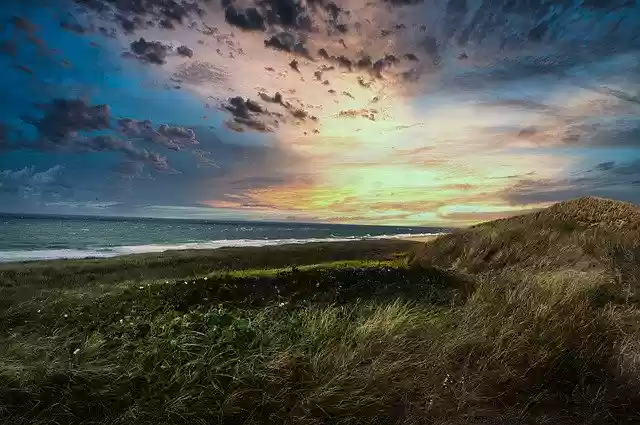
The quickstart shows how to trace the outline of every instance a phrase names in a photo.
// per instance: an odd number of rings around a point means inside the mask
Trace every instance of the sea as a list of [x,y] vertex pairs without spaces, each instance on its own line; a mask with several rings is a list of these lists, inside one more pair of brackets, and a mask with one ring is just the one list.
[[410,236],[424,236],[445,233],[448,229],[432,227],[405,227],[323,224],[246,222],[153,218],[134,218],[104,217],[0,215],[0,262],[7,262],[70,258],[102,258],[139,253],[155,253],[170,250],[201,249],[212,249],[224,247],[241,247],[307,243],[311,242],[398,238]]

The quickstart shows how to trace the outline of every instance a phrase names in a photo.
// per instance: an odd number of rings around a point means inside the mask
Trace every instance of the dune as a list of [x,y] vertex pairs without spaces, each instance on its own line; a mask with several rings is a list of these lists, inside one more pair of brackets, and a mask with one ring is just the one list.
[[624,202],[594,197],[587,197],[558,203],[546,209],[524,215],[484,223],[443,235],[425,244],[415,255],[412,261],[414,265],[437,265],[474,273],[486,271],[493,273],[511,268],[528,271],[575,270],[580,271],[596,269],[614,272],[626,267],[635,261],[640,240],[640,206]]

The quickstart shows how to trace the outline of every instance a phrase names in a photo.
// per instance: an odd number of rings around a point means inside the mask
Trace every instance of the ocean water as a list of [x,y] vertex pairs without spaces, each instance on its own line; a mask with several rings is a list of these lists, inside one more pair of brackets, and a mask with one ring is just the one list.
[[442,233],[447,229],[424,227],[403,227],[284,223],[230,222],[193,220],[136,218],[0,216],[0,262],[69,258],[108,257],[120,255],[182,249],[208,249],[224,247],[259,246],[326,241],[341,241],[365,239],[396,238],[411,235],[421,236]]

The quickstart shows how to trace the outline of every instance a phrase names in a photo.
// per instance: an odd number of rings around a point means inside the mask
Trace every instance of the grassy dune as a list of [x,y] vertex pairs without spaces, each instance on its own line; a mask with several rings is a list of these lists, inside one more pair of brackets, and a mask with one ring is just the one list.
[[0,420],[8,424],[526,424],[612,424],[640,422],[640,311],[637,293],[640,265],[639,209],[632,205],[590,198],[561,204],[535,214],[483,224],[422,244],[388,241],[187,253],[114,259],[38,263],[0,266]]

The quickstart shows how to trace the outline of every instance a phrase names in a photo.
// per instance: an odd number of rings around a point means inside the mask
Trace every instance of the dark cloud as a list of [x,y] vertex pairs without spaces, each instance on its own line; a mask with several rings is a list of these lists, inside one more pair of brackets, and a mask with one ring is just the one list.
[[[270,132],[282,122],[287,122],[282,113],[267,110],[264,106],[252,100],[239,97],[233,97],[228,100],[227,104],[223,105],[223,108],[230,112],[234,117],[231,122],[227,122],[227,126],[236,131],[252,130],[262,132]],[[307,111],[284,100],[281,94],[277,93],[273,96],[263,93],[259,93],[260,98],[266,102],[279,105],[285,110],[298,122],[308,120],[317,121],[318,117],[310,115]]]
[[132,139],[155,144],[174,151],[179,151],[185,148],[191,147],[199,143],[193,130],[178,126],[170,126],[166,124],[162,124],[156,129],[154,129],[152,122],[148,120],[139,121],[128,118],[118,119],[118,130],[122,135]]
[[270,96],[266,93],[260,92],[259,95],[262,100],[266,102],[279,104],[284,106],[285,104],[283,100],[281,93],[277,92],[272,96]]
[[253,113],[258,114],[264,114],[266,111],[266,109],[256,102],[249,99],[244,99],[241,97],[234,97],[229,99],[228,104],[224,107],[229,111],[236,117],[245,118],[249,118]]
[[150,63],[161,65],[166,63],[166,57],[169,51],[169,46],[157,41],[147,41],[141,37],[138,41],[134,41],[130,44],[131,50],[139,59]]
[[118,153],[124,156],[128,162],[137,162],[149,165],[158,171],[176,173],[168,164],[166,157],[158,153],[137,147],[133,141],[151,144],[155,146],[175,151],[193,147],[199,143],[193,130],[179,126],[163,124],[155,128],[150,120],[140,121],[128,118],[113,119],[108,105],[91,105],[81,99],[54,99],[50,103],[38,106],[43,115],[39,118],[24,118],[24,121],[34,126],[38,137],[32,141],[25,140],[22,135],[16,134],[12,138],[5,134],[5,140],[14,139],[6,148],[12,150],[28,149],[44,151],[55,151],[75,153],[88,153],[109,152]]
[[[308,112],[301,108],[296,106],[289,102],[284,100],[283,96],[278,92],[271,96],[260,91],[259,95],[262,100],[269,103],[277,104],[284,108],[293,117],[298,120],[303,121],[310,119],[314,121],[318,121],[317,117],[309,114]],[[270,114],[277,117],[282,118],[280,114],[272,112]]]
[[245,30],[255,30],[264,31],[266,28],[265,19],[255,7],[251,7],[244,10],[237,8],[234,4],[230,4],[225,9],[225,19],[229,24]]
[[90,105],[85,101],[81,99],[54,99],[50,104],[40,105],[43,115],[40,119],[25,118],[25,121],[33,125],[36,129],[41,137],[53,143],[60,143],[71,136],[73,136],[80,132],[103,130],[110,128],[111,114],[109,106],[105,104],[97,105]]
[[[188,17],[193,16],[202,16],[205,11],[200,5],[201,1],[191,0],[74,0],[78,5],[94,11],[98,13],[102,16],[112,16],[113,18],[125,32],[131,32],[148,26],[148,22],[155,20],[162,23],[163,28],[173,28],[186,22]],[[205,0],[202,2],[206,3],[209,1]],[[108,13],[108,11],[114,12],[116,13]]]
[[266,0],[256,1],[254,5],[244,9],[236,5],[233,0],[225,0],[223,4],[225,11],[225,20],[230,24],[243,30],[256,31],[265,31],[269,28],[284,28],[290,30],[309,32],[316,30],[321,23],[330,31],[335,31],[339,33],[348,33],[348,26],[345,20],[349,13],[332,1],[320,0]]
[[309,50],[305,47],[304,42],[295,35],[288,32],[283,31],[272,36],[264,42],[265,46],[270,48],[300,55],[304,57],[311,58]]
[[193,50],[188,47],[183,45],[184,46],[179,46],[176,51],[178,55],[185,57],[192,58],[194,54]]
[[[241,97],[234,97],[229,99],[227,104],[223,105],[224,109],[230,112],[234,117],[232,121],[227,121],[226,124],[229,128],[235,131],[241,132],[247,129],[262,132],[269,132],[274,131],[267,121],[272,115],[268,110],[261,105],[253,100],[247,99],[246,100]],[[277,121],[270,120],[268,121],[277,125]]]

